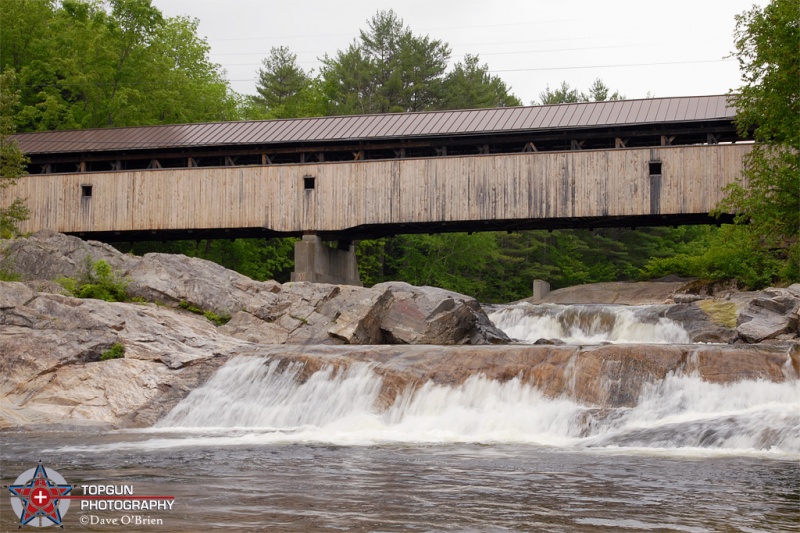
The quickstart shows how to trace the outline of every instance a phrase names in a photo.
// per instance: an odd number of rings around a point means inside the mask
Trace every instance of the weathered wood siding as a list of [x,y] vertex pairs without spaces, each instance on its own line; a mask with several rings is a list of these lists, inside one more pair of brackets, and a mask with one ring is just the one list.
[[[741,175],[743,157],[751,148],[746,144],[587,151],[555,152],[294,165],[150,170],[100,173],[33,175],[25,177],[3,192],[2,204],[6,205],[16,196],[27,198],[32,217],[20,227],[25,233],[47,228],[62,232],[135,231],[225,228],[265,228],[279,232],[336,231],[361,225],[466,221],[709,213],[723,196],[722,189]],[[650,176],[650,160],[661,160],[661,176]],[[315,176],[315,189],[305,190],[303,176]],[[92,185],[92,198],[82,198],[82,185]]]

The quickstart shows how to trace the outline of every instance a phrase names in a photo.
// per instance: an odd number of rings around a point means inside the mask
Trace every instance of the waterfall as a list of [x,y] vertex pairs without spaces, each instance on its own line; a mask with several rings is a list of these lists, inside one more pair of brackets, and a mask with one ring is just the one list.
[[528,343],[533,343],[540,339],[557,339],[570,344],[599,344],[604,342],[623,343],[686,343],[691,342],[687,333],[678,323],[659,315],[663,312],[663,306],[583,305],[534,304],[522,303],[498,308],[488,316],[499,329],[503,330],[509,337]]
[[637,448],[665,450],[690,450],[694,453],[759,453],[800,455],[800,380],[783,382],[747,381],[724,385],[705,382],[695,376],[673,375],[644,387],[639,403],[632,408],[602,409],[581,404],[568,397],[546,398],[538,389],[516,378],[501,382],[475,374],[459,385],[449,386],[429,382],[401,392],[389,406],[380,407],[379,401],[382,380],[371,363],[354,362],[345,367],[326,366],[303,379],[303,363],[288,363],[261,357],[239,357],[228,362],[203,386],[192,392],[149,432],[161,435],[142,443],[126,443],[154,448],[200,444],[223,445],[245,445],[266,443],[317,442],[347,445],[366,445],[382,443],[519,443],[549,446],[566,446],[613,450]]

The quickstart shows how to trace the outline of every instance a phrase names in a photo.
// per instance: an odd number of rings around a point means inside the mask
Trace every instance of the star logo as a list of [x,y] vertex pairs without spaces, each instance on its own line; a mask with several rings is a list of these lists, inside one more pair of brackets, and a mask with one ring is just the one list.
[[44,527],[52,525],[62,525],[62,517],[69,506],[69,499],[61,499],[70,493],[73,488],[54,470],[49,471],[40,463],[35,469],[31,469],[19,476],[14,484],[8,487],[12,494],[12,507],[20,519],[20,526],[29,524],[38,527]]

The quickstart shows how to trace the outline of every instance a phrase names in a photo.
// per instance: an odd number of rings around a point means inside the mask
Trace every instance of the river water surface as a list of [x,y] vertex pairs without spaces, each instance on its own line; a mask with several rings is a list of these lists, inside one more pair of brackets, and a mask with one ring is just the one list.
[[[80,493],[79,485],[131,485],[136,495],[175,496],[172,511],[81,510],[82,501],[72,501],[64,519],[65,529],[99,531],[511,531],[789,532],[800,529],[800,381],[780,383],[753,381],[724,385],[707,383],[694,376],[673,376],[645,387],[636,407],[607,410],[580,404],[567,397],[547,399],[534,388],[515,379],[500,383],[478,375],[455,387],[428,384],[401,394],[389,408],[376,408],[382,380],[368,363],[354,363],[346,369],[325,368],[299,381],[299,364],[281,365],[265,356],[230,359],[204,386],[194,391],[153,428],[107,432],[7,432],[0,434],[3,481],[7,485],[38,462],[59,473]],[[16,530],[19,524],[7,495],[0,500],[0,531]],[[594,331],[569,330],[569,336],[595,336],[616,319],[584,320]],[[663,324],[658,342],[677,334],[672,324]],[[652,329],[624,327],[626,337],[635,329],[653,337]],[[551,330],[554,322],[537,318]]]
[[[199,445],[154,449],[145,446],[111,451],[114,443],[140,441],[152,436],[120,433],[100,435],[12,435],[13,444],[4,446],[3,472],[22,473],[39,457],[75,485],[94,483],[132,484],[137,494],[166,494],[176,496],[173,512],[134,513],[163,519],[163,525],[141,527],[87,527],[94,531],[198,531],[210,529],[280,531],[564,531],[797,531],[800,514],[800,467],[796,457],[753,453],[711,453],[695,450],[677,453],[647,450],[575,449],[513,444],[386,444],[367,446],[342,446],[317,443],[295,443],[228,446]],[[79,502],[74,502],[63,520],[69,530],[82,529],[77,519],[84,516],[118,517],[127,513],[79,511]],[[7,498],[2,498],[2,531],[17,529]],[[87,441],[106,447],[103,451],[57,451],[62,447],[84,446]],[[196,438],[175,433],[171,438]]]

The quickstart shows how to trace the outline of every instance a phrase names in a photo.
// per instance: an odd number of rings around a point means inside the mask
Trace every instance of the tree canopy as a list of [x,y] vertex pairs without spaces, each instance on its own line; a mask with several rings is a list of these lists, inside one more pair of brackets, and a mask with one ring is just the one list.
[[784,279],[800,279],[800,133],[800,54],[797,47],[800,42],[800,0],[774,0],[764,7],[755,6],[736,17],[735,46],[744,84],[730,96],[737,109],[737,126],[743,134],[753,130],[757,144],[745,160],[744,183],[732,186],[722,207],[737,210],[740,222],[749,222],[752,247],[768,259],[774,259],[784,264],[777,274]]
[[322,59],[324,65],[321,72],[323,90],[328,101],[328,114],[355,114],[491,107],[521,105],[519,101],[500,78],[489,73],[488,65],[480,63],[478,56],[467,54],[463,61],[457,63],[447,72],[451,52],[448,44],[426,35],[415,35],[393,10],[377,12],[367,23],[367,29],[360,31],[359,37],[344,50],[340,50],[333,56],[325,55]]
[[367,23],[369,29],[360,31],[359,38],[353,41],[346,50],[337,52],[332,58],[326,54],[322,59],[323,65],[321,73],[331,114],[352,114],[421,111],[434,108],[442,97],[444,75],[450,56],[450,48],[446,43],[426,36],[414,35],[410,29],[393,10],[377,12]]
[[521,105],[521,101],[512,94],[503,80],[497,76],[490,75],[488,64],[480,64],[480,58],[476,55],[467,54],[462,62],[456,63],[451,72],[445,77],[444,82],[443,98],[439,106],[442,109],[467,109],[497,107],[509,107]]
[[[12,111],[17,104],[19,97],[18,92],[13,90],[15,75],[14,69],[7,69],[0,73],[0,190],[6,189],[17,179],[27,173],[28,158],[21,152],[16,141],[10,137],[15,131]],[[10,237],[17,233],[17,224],[27,218],[28,210],[23,199],[17,198],[9,205],[0,209],[0,238]]]
[[208,59],[210,49],[206,41],[197,36],[197,20],[184,17],[167,18],[147,0],[110,0],[104,3],[79,0],[65,0],[59,3],[49,0],[3,0],[0,4],[0,17],[3,21],[3,30],[0,34],[0,70],[14,69],[17,73],[15,87],[21,96],[14,116],[19,131],[27,131],[225,120],[237,118],[236,99],[219,67]]
[[[563,81],[560,86],[553,90],[548,86],[539,95],[541,105],[551,105],[555,104],[613,100],[624,100],[625,96],[616,91],[612,93],[610,88],[598,77],[590,87],[587,93],[571,87],[566,81]],[[538,104],[534,101],[532,105]]]
[[259,70],[259,75],[256,85],[257,95],[254,102],[264,106],[268,118],[289,118],[305,116],[308,99],[307,94],[311,89],[311,78],[298,66],[296,54],[292,53],[287,46],[272,47],[269,57],[263,60],[263,68]]

